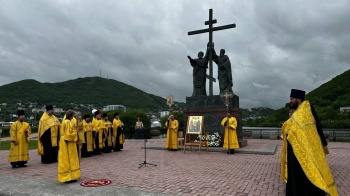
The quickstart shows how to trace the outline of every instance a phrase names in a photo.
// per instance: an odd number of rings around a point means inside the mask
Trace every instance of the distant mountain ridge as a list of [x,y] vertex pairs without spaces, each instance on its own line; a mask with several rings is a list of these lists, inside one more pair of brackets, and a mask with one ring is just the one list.
[[[123,105],[130,109],[139,109],[155,111],[164,110],[168,109],[165,98],[150,94],[131,86],[115,80],[98,77],[86,77],[55,83],[42,83],[32,79],[23,80],[16,82],[0,86],[0,104],[3,103],[13,104],[20,103],[24,104],[29,103],[36,103],[38,107],[48,104],[53,104],[64,109],[71,103],[80,104],[94,104],[95,107],[101,107],[107,105]],[[340,127],[344,125],[343,121],[350,119],[350,113],[339,112],[340,107],[350,106],[350,69],[323,84],[306,95],[306,99],[310,101],[314,106],[322,122],[325,127]],[[288,112],[287,108],[282,108],[275,110],[269,108],[261,107],[260,108],[242,109],[242,118],[247,120],[243,122],[244,126],[280,126],[280,123],[288,118]],[[341,126],[334,126],[334,122],[341,122]],[[6,108],[13,113],[15,108]],[[183,109],[185,103],[178,103]]]
[[101,107],[105,105],[122,105],[132,109],[156,109],[167,108],[166,103],[166,99],[155,95],[149,94],[132,86],[123,83],[115,80],[98,77],[87,77],[55,83],[42,83],[32,79],[28,79],[0,86],[0,103],[35,103],[38,105],[54,104],[58,107],[66,108],[70,103],[81,104],[93,104]]

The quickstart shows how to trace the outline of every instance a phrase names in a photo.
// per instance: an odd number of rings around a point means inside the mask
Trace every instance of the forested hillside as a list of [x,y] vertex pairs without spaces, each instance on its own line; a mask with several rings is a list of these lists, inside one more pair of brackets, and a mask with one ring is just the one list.
[[[72,104],[78,106],[92,104],[96,109],[106,105],[123,105],[130,109],[137,109],[147,111],[159,111],[168,109],[165,98],[150,94],[131,86],[115,80],[98,77],[87,77],[56,83],[43,83],[33,80],[24,80],[1,86],[0,87],[0,104],[7,103],[7,105],[1,105],[0,119],[8,118],[8,115],[19,107],[16,103],[20,103],[24,106],[34,103],[36,107],[42,107],[47,104],[52,104],[58,107],[66,108]],[[340,112],[340,107],[346,107],[350,106],[350,69],[310,92],[306,95],[306,99],[310,101],[314,106],[319,116],[324,127],[335,128],[350,128],[350,112]],[[277,110],[261,107],[260,108],[242,109],[243,126],[266,126],[279,127],[288,117],[288,108],[284,107]],[[176,103],[177,106],[172,109],[184,109],[186,103]]]
[[20,103],[24,104],[33,103],[39,106],[43,106],[47,104],[52,104],[60,107],[65,108],[72,103],[79,104],[92,104],[96,107],[101,107],[105,105],[123,105],[130,109],[160,110],[168,107],[164,98],[147,93],[136,88],[118,81],[111,79],[107,79],[99,77],[87,77],[56,83],[43,83],[33,80],[24,80],[1,86],[0,87],[0,102],[9,104]]

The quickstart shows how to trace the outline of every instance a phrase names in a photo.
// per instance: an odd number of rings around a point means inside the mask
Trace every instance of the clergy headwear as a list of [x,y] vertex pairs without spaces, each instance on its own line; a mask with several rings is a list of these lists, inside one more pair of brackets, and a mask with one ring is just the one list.
[[102,118],[108,117],[107,113],[103,113],[102,117],[104,117]]
[[83,119],[90,118],[90,116],[91,115],[88,114],[84,115]]
[[96,116],[101,113],[100,112],[100,111],[96,110],[94,113],[95,117]]
[[290,97],[291,97],[299,99],[304,100],[305,96],[305,91],[296,89],[291,89]]
[[54,109],[52,105],[48,105],[45,107],[46,111],[53,110]]
[[120,115],[118,113],[114,113],[114,117]]
[[24,110],[19,110],[18,109],[17,114],[18,117],[22,115],[26,115],[25,114]]
[[94,109],[92,110],[92,114],[93,114],[98,110]]

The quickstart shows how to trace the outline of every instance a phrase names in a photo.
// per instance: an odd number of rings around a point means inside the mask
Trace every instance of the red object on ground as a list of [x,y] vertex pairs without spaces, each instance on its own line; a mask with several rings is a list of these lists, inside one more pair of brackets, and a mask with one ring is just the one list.
[[94,187],[103,186],[111,184],[112,181],[107,179],[95,179],[91,180],[88,180],[81,183],[80,185],[84,187]]

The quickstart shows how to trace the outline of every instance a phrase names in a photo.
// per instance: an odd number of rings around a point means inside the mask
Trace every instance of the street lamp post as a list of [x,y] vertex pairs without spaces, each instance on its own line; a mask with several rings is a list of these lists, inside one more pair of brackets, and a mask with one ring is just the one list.
[[34,117],[32,116],[30,116],[31,123],[32,125],[30,126],[34,126]]
[[226,116],[226,124],[228,135],[227,139],[228,141],[228,154],[230,154],[230,135],[229,126],[228,111],[228,107],[230,103],[230,100],[233,96],[234,95],[230,92],[226,90],[223,94],[220,95],[223,99],[226,106],[227,111]]

